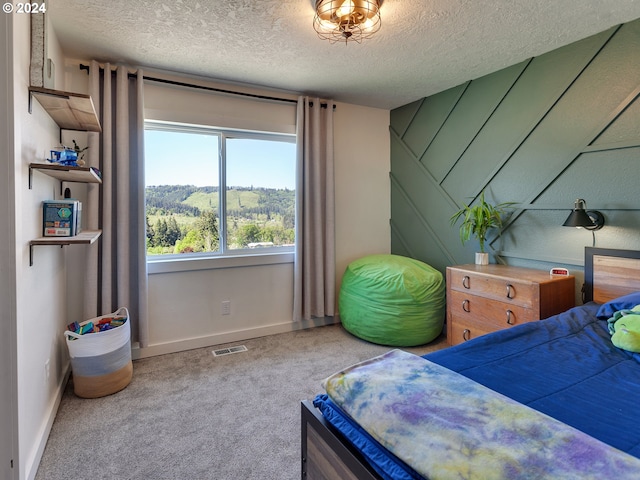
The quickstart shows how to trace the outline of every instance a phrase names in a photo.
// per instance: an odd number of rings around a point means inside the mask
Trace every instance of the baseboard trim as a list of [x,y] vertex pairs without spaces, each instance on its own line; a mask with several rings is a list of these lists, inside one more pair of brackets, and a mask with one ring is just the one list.
[[287,322],[265,326],[192,338],[178,341],[154,344],[146,347],[141,347],[137,344],[132,345],[132,358],[137,359],[201,348],[219,345],[227,343],[242,341],[250,339],[299,330],[340,323],[339,317],[328,317],[316,318],[309,321]]
[[64,392],[71,373],[71,366],[69,362],[67,366],[62,382],[58,386],[54,401],[48,412],[47,418],[38,437],[39,439],[38,445],[33,458],[28,463],[26,466],[26,474],[24,478],[28,480],[34,480],[36,476],[50,433],[60,405],[62,398]]

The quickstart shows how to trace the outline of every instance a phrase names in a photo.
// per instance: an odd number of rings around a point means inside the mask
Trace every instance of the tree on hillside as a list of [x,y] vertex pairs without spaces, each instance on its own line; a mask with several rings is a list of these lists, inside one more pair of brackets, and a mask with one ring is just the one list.
[[174,216],[172,216],[167,219],[163,218],[159,218],[153,227],[148,226],[147,231],[148,242],[150,247],[172,247],[182,237],[182,233]]
[[252,223],[243,225],[237,230],[236,237],[236,242],[242,247],[247,247],[251,243],[258,242],[262,241],[260,234],[261,232],[259,227]]
[[146,216],[146,229],[147,245],[150,246],[154,246],[153,239],[154,238],[155,232],[153,228],[150,223],[148,213]]
[[288,244],[294,243],[295,239],[295,231],[292,229],[286,229],[281,226],[272,226],[264,226],[260,231],[260,235],[261,241],[266,242],[271,242],[277,245]]
[[214,251],[219,249],[219,236],[216,216],[213,210],[204,210],[194,225],[200,234],[203,242],[203,251]]
[[202,239],[198,230],[190,230],[183,239],[182,239],[175,243],[174,253],[189,253],[203,251],[202,248],[203,243]]
[[166,241],[166,246],[172,246],[182,237],[182,233],[178,224],[176,220],[175,216],[172,215],[167,222]]
[[154,228],[153,246],[167,246],[167,224],[165,218],[161,218],[156,221]]

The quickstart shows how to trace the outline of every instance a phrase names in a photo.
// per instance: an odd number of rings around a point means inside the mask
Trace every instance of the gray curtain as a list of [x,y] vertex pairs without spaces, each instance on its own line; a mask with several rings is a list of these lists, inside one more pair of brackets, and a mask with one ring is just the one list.
[[110,64],[106,64],[102,70],[96,61],[91,63],[89,91],[101,122],[102,132],[89,135],[89,165],[101,169],[103,184],[89,186],[87,205],[82,209],[89,229],[102,229],[102,235],[98,242],[88,248],[87,273],[85,299],[85,318],[99,316],[125,307],[129,310],[133,340],[139,342],[142,348],[148,343],[147,302],[147,274],[146,270],[144,188],[144,136],[143,75],[141,69],[130,77],[128,68],[120,66],[113,70]]
[[335,222],[334,195],[333,102],[322,101],[318,98],[299,97],[297,108],[297,175],[296,198],[296,239],[294,277],[294,321],[334,316],[335,306]]

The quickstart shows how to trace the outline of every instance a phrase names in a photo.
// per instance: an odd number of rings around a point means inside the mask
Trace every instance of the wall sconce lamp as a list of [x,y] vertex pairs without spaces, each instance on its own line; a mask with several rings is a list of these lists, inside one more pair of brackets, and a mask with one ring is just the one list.
[[593,231],[601,229],[604,225],[605,221],[602,213],[594,210],[586,211],[586,201],[583,199],[575,199],[574,208],[562,226],[577,227],[581,227]]
[[384,0],[315,0],[315,14],[313,26],[319,37],[327,40],[331,43],[355,41],[360,44],[363,39],[367,39],[373,36],[381,27],[380,7]]
[[562,226],[584,228],[591,231],[593,240],[592,244],[595,248],[595,231],[601,229],[604,225],[605,221],[602,213],[598,211],[592,210],[586,211],[586,201],[583,199],[575,199],[574,208]]

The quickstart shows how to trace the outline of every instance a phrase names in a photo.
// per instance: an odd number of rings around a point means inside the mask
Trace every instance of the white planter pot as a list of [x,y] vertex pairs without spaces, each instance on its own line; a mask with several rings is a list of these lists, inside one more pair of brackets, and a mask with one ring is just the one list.
[[476,252],[475,255],[475,264],[480,265],[488,265],[489,263],[489,254],[486,252]]

